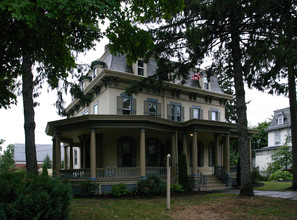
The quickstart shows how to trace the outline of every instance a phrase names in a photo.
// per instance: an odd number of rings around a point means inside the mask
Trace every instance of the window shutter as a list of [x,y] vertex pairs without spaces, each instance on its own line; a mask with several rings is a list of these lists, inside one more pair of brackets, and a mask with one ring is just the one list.
[[132,115],[136,115],[136,99],[134,98],[132,98]]
[[181,106],[181,121],[184,121],[184,106]]
[[203,109],[200,109],[200,119],[203,119]]
[[149,111],[148,106],[148,101],[144,101],[144,114],[147,115],[148,115]]
[[208,120],[212,120],[211,115],[211,111],[209,109],[208,114]]
[[189,110],[190,110],[190,119],[193,119],[193,108],[191,106]]
[[122,109],[123,107],[123,97],[122,96],[118,96],[117,99],[117,113],[118,115],[122,115],[123,113]]
[[221,118],[220,114],[221,115],[219,111],[218,113],[218,121],[221,121],[220,116]]
[[167,104],[167,112],[168,118],[167,119],[171,120],[171,104]]
[[157,117],[160,117],[161,119],[161,103],[157,103]]

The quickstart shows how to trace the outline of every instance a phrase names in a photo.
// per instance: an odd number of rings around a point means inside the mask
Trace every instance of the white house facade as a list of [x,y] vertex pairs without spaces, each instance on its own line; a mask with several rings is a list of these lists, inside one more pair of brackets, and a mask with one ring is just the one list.
[[256,150],[255,165],[257,167],[259,167],[259,171],[261,172],[266,170],[268,166],[269,165],[267,164],[272,162],[272,154],[275,150],[281,146],[285,145],[290,146],[292,145],[291,140],[291,132],[290,109],[288,108],[278,110],[274,111],[274,116],[269,126],[266,130],[268,131],[268,146],[260,149]]

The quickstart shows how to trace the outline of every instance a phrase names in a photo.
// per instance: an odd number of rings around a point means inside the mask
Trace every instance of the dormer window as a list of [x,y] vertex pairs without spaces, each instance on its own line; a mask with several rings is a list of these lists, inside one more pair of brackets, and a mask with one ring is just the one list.
[[284,118],[282,113],[281,112],[278,116],[277,121],[278,126],[279,125],[284,123]]
[[141,76],[144,76],[144,62],[142,60],[138,60],[137,63],[137,74]]
[[96,68],[92,70],[92,75],[91,76],[93,80],[96,76],[97,70],[97,69],[98,68]]
[[203,77],[204,83],[204,89],[209,90],[209,84],[208,80],[206,76]]

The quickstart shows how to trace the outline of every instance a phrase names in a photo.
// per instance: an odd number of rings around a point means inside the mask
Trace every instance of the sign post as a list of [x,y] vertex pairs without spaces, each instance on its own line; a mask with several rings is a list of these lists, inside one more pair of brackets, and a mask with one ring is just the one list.
[[170,175],[171,177],[170,172],[170,168],[169,161],[171,156],[170,155],[169,153],[167,156],[167,194],[166,198],[167,204],[167,210],[170,210]]

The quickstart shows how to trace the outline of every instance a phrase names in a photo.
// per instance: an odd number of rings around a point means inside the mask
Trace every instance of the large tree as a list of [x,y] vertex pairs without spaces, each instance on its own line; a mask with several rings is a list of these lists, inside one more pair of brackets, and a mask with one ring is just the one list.
[[[184,80],[188,78],[189,71],[191,68],[199,66],[207,56],[212,62],[209,68],[206,68],[206,72],[209,73],[216,71],[217,74],[223,74],[234,82],[235,94],[235,104],[236,108],[239,142],[240,149],[241,185],[240,196],[253,196],[253,188],[250,176],[250,159],[249,154],[247,121],[244,84],[244,77],[249,67],[244,65],[245,55],[249,40],[248,36],[254,21],[249,13],[250,8],[254,4],[253,1],[241,1],[231,0],[227,1],[219,0],[206,1],[202,0],[196,1],[186,0],[184,11],[173,16],[170,20],[163,16],[161,9],[155,7],[156,12],[154,17],[149,12],[152,7],[150,4],[145,2],[141,5],[135,5],[131,3],[132,12],[135,7],[140,12],[137,17],[137,22],[142,22],[147,24],[146,28],[154,41],[154,45],[141,43],[150,41],[143,37],[135,42],[137,34],[144,30],[134,29],[138,31],[130,32],[131,39],[127,37],[123,47],[123,42],[118,36],[120,35],[111,32],[109,36],[111,40],[110,49],[115,52],[127,53],[130,61],[134,61],[140,56],[147,58],[153,55],[159,65],[155,75],[144,79],[139,83],[133,83],[127,91],[128,93],[139,92],[144,88],[161,86],[164,80],[169,80],[168,73],[173,73],[173,78],[182,77]],[[128,35],[122,30],[123,37]],[[147,45],[151,47],[144,47]],[[178,62],[171,62],[173,60]]]
[[268,0],[266,1],[259,1],[254,11],[260,15],[257,18],[259,22],[262,26],[257,27],[257,32],[263,33],[260,35],[256,33],[253,37],[253,45],[250,51],[248,51],[253,66],[248,77],[248,82],[252,85],[261,90],[268,89],[270,93],[288,93],[289,95],[291,121],[292,141],[293,167],[293,177],[292,188],[297,190],[297,113],[296,90],[296,82],[297,70],[296,66],[297,52],[296,47],[297,49],[297,2],[293,0]]
[[[96,0],[92,1],[84,0],[79,1],[67,0],[39,0],[35,1],[31,0],[2,0],[0,3],[0,27],[1,31],[0,38],[0,107],[7,108],[11,104],[16,102],[15,88],[21,89],[23,98],[25,141],[27,171],[33,173],[37,173],[37,168],[35,142],[34,97],[38,95],[37,88],[42,86],[42,83],[46,80],[52,89],[59,86],[59,79],[66,80],[69,72],[76,67],[75,60],[76,52],[81,52],[94,46],[94,40],[101,38],[102,34],[99,25],[99,21],[108,17],[112,19],[114,11],[120,9],[120,2],[113,0]],[[22,83],[17,83],[19,78]]]

